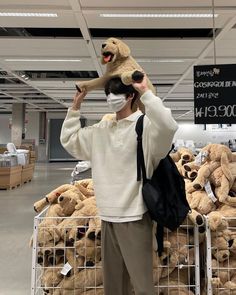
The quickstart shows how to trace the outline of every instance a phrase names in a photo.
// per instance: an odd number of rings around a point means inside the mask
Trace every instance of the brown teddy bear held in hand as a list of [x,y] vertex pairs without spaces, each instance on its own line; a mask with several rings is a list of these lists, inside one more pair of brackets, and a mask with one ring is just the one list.
[[[101,77],[88,81],[78,81],[76,84],[80,90],[85,90],[88,92],[97,89],[103,89],[105,85],[111,78],[116,77],[120,77],[122,81],[125,85],[130,85],[133,81],[137,81],[142,80],[143,76],[143,70],[130,54],[130,48],[122,41],[116,38],[109,38],[102,44],[101,53],[102,54],[101,61],[102,64],[106,64],[106,70],[105,74]],[[151,82],[148,80],[149,87],[155,94],[155,90]]]
[[[102,56],[101,61],[102,64],[106,64],[106,70],[105,74],[101,77],[88,81],[78,81],[76,84],[77,89],[80,91],[84,90],[88,92],[97,89],[104,89],[105,84],[112,78],[116,77],[120,77],[124,85],[128,85],[132,84],[133,80],[137,82],[142,81],[144,75],[141,67],[134,59],[130,54],[130,48],[122,41],[118,39],[114,38],[108,38],[102,45],[101,52]],[[148,84],[153,93],[156,94],[155,88],[153,86],[150,80],[148,78]],[[144,106],[138,101],[140,109],[144,109]]]

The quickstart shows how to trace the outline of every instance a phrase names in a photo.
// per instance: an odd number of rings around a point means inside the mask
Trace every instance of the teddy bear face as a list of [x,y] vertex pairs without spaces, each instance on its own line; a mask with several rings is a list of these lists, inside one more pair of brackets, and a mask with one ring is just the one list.
[[[46,293],[49,293],[51,288],[58,286],[58,284],[62,281],[63,277],[63,276],[61,273],[61,272],[63,265],[61,264],[57,264],[59,265],[53,265],[55,266],[51,267],[45,269],[41,278],[41,285],[44,289]],[[49,292],[46,291],[48,290]]]
[[62,239],[63,239],[65,243],[68,243],[68,246],[72,246],[74,242],[75,241],[79,238],[78,234],[78,228],[86,227],[86,226],[88,223],[88,219],[87,217],[88,215],[81,214],[81,209],[77,210],[75,210],[73,214],[72,213],[71,218],[64,219],[58,226],[58,230]]
[[[98,214],[98,209],[97,209],[95,197],[90,197],[81,202],[81,207],[80,205],[78,209],[76,204],[76,209],[73,214],[72,217],[76,217],[68,221],[63,221],[60,227],[61,234],[63,239],[73,245],[74,241],[75,241],[79,238],[78,236],[79,232],[78,231],[78,227],[85,227],[87,232],[85,236],[91,235],[91,237],[96,237],[98,238],[100,236],[101,222],[100,218],[91,218],[93,216],[97,216]],[[89,224],[89,227],[86,226]],[[89,215],[90,218],[88,218]]]
[[97,240],[93,241],[85,237],[75,243],[76,252],[80,257],[84,257],[86,267],[87,266],[93,266],[101,260],[101,244],[99,240]]
[[64,192],[70,189],[73,189],[74,187],[73,185],[69,184],[65,184],[63,185],[62,185],[50,192],[50,193],[46,195],[47,202],[51,204],[56,202],[58,197]]
[[66,216],[70,216],[75,210],[75,206],[76,208],[77,203],[76,199],[72,198],[70,194],[71,194],[70,191],[67,191],[63,193],[58,197],[58,203],[61,207],[63,211]]
[[102,45],[101,52],[102,56],[101,61],[102,64],[113,63],[115,63],[116,62],[118,58],[127,58],[130,54],[130,50],[128,46],[122,41],[118,39],[114,38],[108,38]]
[[212,238],[212,254],[216,259],[217,261],[222,262],[228,260],[230,256],[229,245],[227,240],[222,236],[223,237],[216,237]]
[[48,244],[46,244],[42,247],[39,248],[39,250],[37,254],[37,261],[41,266],[46,267],[52,265],[56,265],[63,261],[65,249],[65,244],[60,242],[56,245],[52,242]]
[[60,239],[60,236],[58,232],[55,227],[56,226],[51,226],[50,228],[49,224],[47,227],[41,226],[39,226],[38,231],[37,243],[39,247],[44,247],[44,246],[49,244],[50,243],[56,244]]

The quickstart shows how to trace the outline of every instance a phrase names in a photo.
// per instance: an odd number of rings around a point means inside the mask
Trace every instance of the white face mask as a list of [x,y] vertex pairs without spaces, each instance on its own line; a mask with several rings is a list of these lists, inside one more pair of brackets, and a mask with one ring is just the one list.
[[118,94],[116,95],[112,93],[110,93],[107,97],[107,102],[110,109],[114,112],[118,112],[125,106],[127,102],[126,97],[124,94]]

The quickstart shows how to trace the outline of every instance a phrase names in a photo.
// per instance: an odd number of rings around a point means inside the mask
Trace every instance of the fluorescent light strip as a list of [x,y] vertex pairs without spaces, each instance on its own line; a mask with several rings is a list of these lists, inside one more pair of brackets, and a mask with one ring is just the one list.
[[0,12],[0,16],[5,17],[58,17],[57,13],[29,13],[23,12],[25,13],[15,12]]
[[[100,14],[100,17],[105,17],[110,18],[114,17],[115,18],[212,18],[213,16],[212,12],[207,14],[203,13],[132,13],[128,14],[124,13],[119,14],[117,13],[113,13],[107,14],[109,13],[103,13],[105,14]],[[213,15],[216,17],[218,17],[218,14]]]
[[151,59],[145,58],[147,59],[143,58],[145,59],[136,59],[137,62],[144,63],[182,63],[188,61],[192,61],[192,59]]
[[10,62],[81,62],[81,60],[77,59],[72,59],[74,60],[70,59],[68,60],[66,59],[5,59],[5,61]]

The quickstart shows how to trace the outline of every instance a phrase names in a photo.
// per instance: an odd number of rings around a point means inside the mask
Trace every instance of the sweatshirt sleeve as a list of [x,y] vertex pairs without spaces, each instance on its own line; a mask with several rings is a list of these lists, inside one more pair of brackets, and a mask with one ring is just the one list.
[[160,98],[154,95],[151,90],[147,90],[140,98],[142,102],[145,106],[146,116],[147,117],[144,123],[144,129],[150,150],[151,154],[155,155],[160,159],[165,157],[169,151],[171,147],[172,141],[175,133],[178,128],[177,122],[173,119],[170,109],[165,107],[162,102]]
[[86,127],[82,128],[80,121],[80,110],[76,111],[69,108],[65,119],[62,126],[60,138],[61,143],[64,148],[74,157],[81,160],[91,160],[91,150],[92,142],[93,126]]

